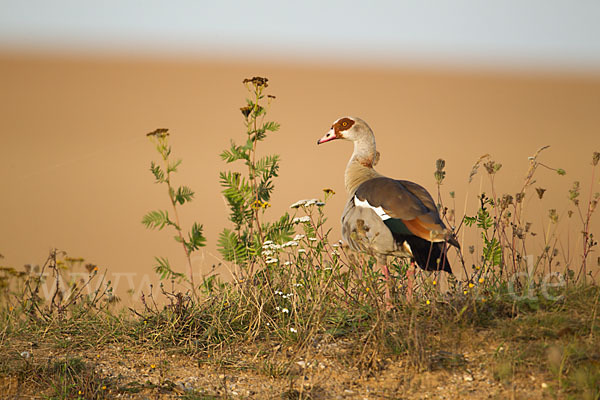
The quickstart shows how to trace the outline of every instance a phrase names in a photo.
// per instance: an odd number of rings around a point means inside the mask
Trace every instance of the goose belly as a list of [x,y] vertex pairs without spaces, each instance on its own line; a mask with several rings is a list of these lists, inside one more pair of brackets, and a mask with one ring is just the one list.
[[411,257],[405,246],[396,242],[391,232],[380,217],[373,208],[367,207],[356,206],[352,197],[346,205],[342,218],[342,236],[352,249],[358,251],[367,253],[374,256],[383,255],[406,257]]

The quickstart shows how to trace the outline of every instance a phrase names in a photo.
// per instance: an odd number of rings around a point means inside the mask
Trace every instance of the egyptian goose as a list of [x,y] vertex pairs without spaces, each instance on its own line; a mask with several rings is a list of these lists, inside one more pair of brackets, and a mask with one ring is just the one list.
[[452,273],[446,254],[448,247],[446,243],[459,247],[458,243],[442,221],[434,201],[425,188],[413,182],[388,178],[378,173],[373,167],[379,159],[374,134],[365,121],[352,117],[343,117],[334,122],[331,128],[316,144],[320,144],[339,139],[345,139],[354,142],[354,151],[345,170],[345,185],[349,198],[342,216],[342,237],[355,250],[365,252],[376,257],[381,264],[387,282],[389,279],[389,271],[386,264],[387,255],[407,258],[424,270],[433,271],[441,270]]

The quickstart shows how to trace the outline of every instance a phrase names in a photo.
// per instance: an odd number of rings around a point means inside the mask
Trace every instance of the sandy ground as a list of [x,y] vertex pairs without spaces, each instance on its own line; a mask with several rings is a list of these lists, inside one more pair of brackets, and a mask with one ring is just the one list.
[[[375,358],[369,367],[360,367],[352,364],[347,356],[353,349],[350,343],[344,341],[316,340],[301,358],[292,348],[287,349],[280,346],[253,345],[234,348],[212,360],[203,356],[191,356],[162,350],[141,352],[116,345],[91,351],[69,352],[69,356],[80,357],[94,368],[99,377],[105,378],[107,394],[111,398],[152,399],[170,399],[192,394],[233,399],[440,399],[527,399],[552,398],[549,391],[553,383],[545,380],[549,378],[536,372],[522,373],[510,380],[500,381],[494,377],[493,364],[494,355],[500,346],[483,333],[473,336],[472,350],[462,353],[441,352],[429,355],[432,364],[428,371],[420,371],[403,358]],[[2,384],[5,398],[25,398],[32,393],[17,384],[16,378],[4,378]],[[46,349],[43,345],[31,350],[33,359],[58,359],[66,355],[59,351]]]

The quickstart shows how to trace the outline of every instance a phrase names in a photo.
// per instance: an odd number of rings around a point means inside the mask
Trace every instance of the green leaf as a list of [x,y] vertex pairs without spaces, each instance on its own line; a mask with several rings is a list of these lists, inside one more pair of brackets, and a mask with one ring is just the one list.
[[492,266],[497,266],[501,265],[502,261],[502,248],[498,239],[494,238],[490,240],[486,239],[484,235],[484,240],[485,246],[483,250],[483,255],[485,260],[491,262]]
[[180,159],[168,164],[167,171],[167,173],[174,172],[176,172],[178,167],[182,162],[182,159]]
[[244,264],[248,259],[248,253],[244,244],[236,234],[236,233],[228,229],[224,229],[221,233],[217,242],[219,251],[223,256],[226,261],[234,262],[237,264]]
[[157,264],[154,268],[155,272],[159,275],[161,280],[168,279],[172,279],[180,281],[183,280],[188,281],[184,274],[173,271],[167,258],[163,257],[155,257]]
[[278,155],[270,155],[261,158],[255,162],[254,168],[257,172],[262,174],[266,172],[267,179],[272,177],[277,176],[276,173],[279,167],[278,165],[280,158]]
[[267,223],[262,225],[262,229],[265,239],[278,243],[290,241],[295,232],[295,224],[293,224],[287,211],[280,219],[272,223]]
[[222,192],[226,199],[231,209],[230,220],[235,223],[237,227],[241,226],[246,221],[250,221],[252,217],[252,209],[250,205],[253,197],[252,194],[252,188],[248,182],[242,177],[240,173],[227,171],[227,173],[223,172],[220,173],[220,185],[225,188]]
[[464,221],[466,226],[471,227],[477,221],[476,217],[474,217],[464,216]]
[[264,123],[263,128],[266,130],[274,132],[279,130],[280,128],[280,124],[276,122],[271,121]]
[[150,170],[153,174],[155,178],[156,183],[161,183],[165,181],[165,175],[160,166],[158,166],[153,160],[151,163]]
[[230,145],[230,150],[224,150],[220,155],[221,158],[228,163],[230,163],[239,160],[244,160],[249,161],[250,157],[249,150],[253,147],[244,146],[240,146],[236,145],[232,139]]
[[158,228],[159,230],[163,229],[165,225],[175,225],[168,219],[168,211],[159,210],[157,211],[152,211],[147,213],[143,218],[141,222],[149,229],[154,229]]
[[183,204],[192,200],[194,193],[189,187],[185,186],[180,186],[182,187],[179,187],[175,195],[175,201],[179,203],[179,204]]
[[196,223],[194,223],[188,235],[188,240],[185,244],[189,252],[192,252],[205,245],[206,240],[202,233],[203,229],[203,226]]

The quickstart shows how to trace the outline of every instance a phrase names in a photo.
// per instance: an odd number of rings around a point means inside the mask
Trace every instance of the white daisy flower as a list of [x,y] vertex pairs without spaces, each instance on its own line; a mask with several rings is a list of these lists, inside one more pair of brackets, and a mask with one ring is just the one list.
[[277,260],[279,259],[270,257],[265,260],[265,261],[267,264],[271,264],[276,263],[279,261]]
[[292,240],[297,241],[301,240],[306,237],[304,234],[297,234],[294,238],[294,239]]
[[282,313],[285,313],[289,314],[289,310],[288,308],[284,308],[280,311],[282,311]]
[[307,199],[303,199],[296,202],[291,205],[290,204],[290,208],[299,208],[300,206],[304,206],[308,201]]
[[310,217],[308,216],[304,216],[300,217],[295,217],[292,221],[292,222],[297,224],[298,223],[306,223],[310,222]]
[[298,249],[298,253],[306,253],[306,250],[304,249]]
[[295,333],[297,333],[297,329],[296,329],[292,327],[290,328],[290,332]]
[[311,237],[307,239],[310,241],[317,241],[318,239],[314,237]]
[[294,240],[286,242],[282,246],[283,248],[287,247],[296,246],[298,245],[298,242]]
[[287,260],[284,264],[284,266],[287,266],[292,265],[292,262],[288,261]]

